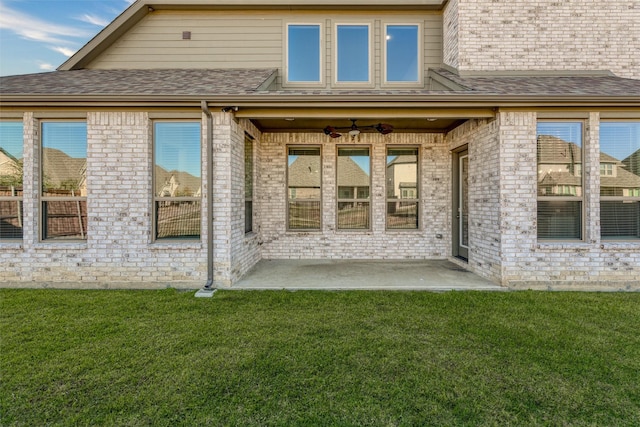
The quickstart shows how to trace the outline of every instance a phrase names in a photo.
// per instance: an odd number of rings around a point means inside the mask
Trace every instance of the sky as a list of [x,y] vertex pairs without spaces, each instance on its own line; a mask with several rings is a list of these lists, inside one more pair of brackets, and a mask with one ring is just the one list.
[[0,76],[46,72],[54,70],[96,35],[109,23],[127,8],[135,0],[0,0]]

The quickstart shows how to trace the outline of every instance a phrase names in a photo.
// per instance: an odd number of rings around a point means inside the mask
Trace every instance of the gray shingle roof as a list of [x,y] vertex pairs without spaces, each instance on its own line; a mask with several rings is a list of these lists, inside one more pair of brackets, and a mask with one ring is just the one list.
[[640,80],[622,78],[612,75],[532,75],[510,76],[462,77],[446,69],[438,68],[430,71],[447,79],[466,90],[484,94],[509,95],[577,95],[608,96],[630,96],[637,95],[640,99]]
[[611,96],[632,97],[637,95],[640,101],[640,80],[622,78],[611,75],[589,75],[553,76],[547,75],[462,77],[447,69],[438,68],[429,70],[432,75],[452,83],[450,90],[404,89],[327,89],[263,90],[265,86],[276,76],[278,69],[154,69],[132,70],[92,70],[86,69],[24,75],[0,77],[0,95],[77,95],[81,96],[100,95],[124,96],[131,95],[209,96],[221,95],[296,96],[346,96],[350,95],[377,96],[471,95],[556,96]]
[[275,73],[276,69],[156,69],[134,70],[84,70],[59,71],[35,74],[0,77],[0,94],[95,95],[161,95],[246,94],[254,92]]

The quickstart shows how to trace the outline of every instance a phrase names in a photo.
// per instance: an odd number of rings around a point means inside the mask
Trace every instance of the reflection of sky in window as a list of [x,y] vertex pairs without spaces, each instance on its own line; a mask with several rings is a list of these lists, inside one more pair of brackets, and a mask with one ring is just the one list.
[[578,122],[539,122],[537,126],[537,133],[539,136],[544,135],[553,136],[562,140],[573,143],[579,146],[582,146],[582,124]]
[[86,158],[87,154],[87,127],[86,122],[44,122],[42,125],[42,144],[43,148],[48,148],[60,150],[70,157],[75,158]]
[[23,155],[23,127],[22,122],[10,122],[0,121],[0,147],[16,159],[21,159]]
[[348,157],[355,163],[368,175],[370,175],[370,163],[369,148],[340,148],[337,154],[341,157]]
[[337,80],[341,82],[369,82],[369,30],[367,25],[338,25],[337,30]]
[[186,172],[195,177],[201,177],[200,128],[200,122],[156,122],[154,126],[155,154],[155,163],[167,171],[177,171]]
[[601,122],[600,127],[600,147],[601,151],[619,160],[623,160],[640,149],[640,122]]
[[386,54],[387,58],[386,71],[387,81],[392,82],[416,82],[418,79],[418,27],[414,25],[387,25],[386,44]]
[[290,25],[288,28],[288,67],[287,74],[289,82],[316,82],[320,81],[320,25]]

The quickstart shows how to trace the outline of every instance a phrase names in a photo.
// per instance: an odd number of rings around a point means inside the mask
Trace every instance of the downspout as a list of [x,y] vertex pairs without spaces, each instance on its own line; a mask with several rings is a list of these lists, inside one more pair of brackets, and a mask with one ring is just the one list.
[[207,169],[207,257],[207,281],[204,287],[200,292],[204,294],[212,294],[215,292],[214,285],[214,238],[213,234],[214,230],[213,223],[213,179],[214,175],[213,144],[213,118],[208,106],[207,101],[201,101],[201,107],[203,112],[207,117],[207,148],[206,152],[208,168]]

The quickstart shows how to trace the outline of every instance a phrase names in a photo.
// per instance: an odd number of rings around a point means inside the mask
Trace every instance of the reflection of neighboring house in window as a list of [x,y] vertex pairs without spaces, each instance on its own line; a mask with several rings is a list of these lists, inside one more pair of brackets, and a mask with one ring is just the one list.
[[540,135],[538,139],[538,194],[541,196],[582,196],[582,184],[581,171],[582,167],[581,150],[579,146],[574,143],[568,142],[556,137],[547,135]]
[[319,158],[315,156],[298,156],[289,167],[289,199],[312,199],[317,198],[321,180],[320,177],[320,167]]
[[[601,154],[601,195],[611,196],[640,197],[640,149],[621,161],[605,154]],[[613,173],[602,175],[603,163],[607,170],[610,164]],[[607,163],[605,163],[604,155],[607,157]]]
[[44,148],[43,153],[43,169],[45,172],[44,183],[48,193],[64,194],[70,196],[77,196],[86,197],[87,193],[86,184],[86,158],[72,158],[62,151],[57,149],[49,148]]
[[417,174],[416,156],[406,155],[400,155],[387,164],[387,178],[389,181],[387,184],[387,197],[392,198],[415,199],[417,196],[417,184],[415,181]]
[[369,193],[370,177],[361,167],[348,156],[338,156],[338,199],[369,199]]
[[201,189],[200,178],[194,176],[186,172],[173,170],[171,171],[167,171],[161,167],[156,166],[155,173],[156,174],[155,178],[156,186],[155,190],[158,197],[199,197],[201,194]]
[[[542,135],[539,139],[538,159],[539,163],[538,178],[538,191],[540,196],[582,196],[581,164],[580,149],[577,145],[552,136]],[[637,164],[640,159],[640,155],[636,152],[623,161],[618,160],[610,155],[600,152],[601,196],[631,196],[640,190],[640,176],[633,174],[627,170],[635,160],[637,170],[640,170]]]
[[0,147],[0,185],[21,185],[22,179],[22,169],[20,166],[20,161]]

